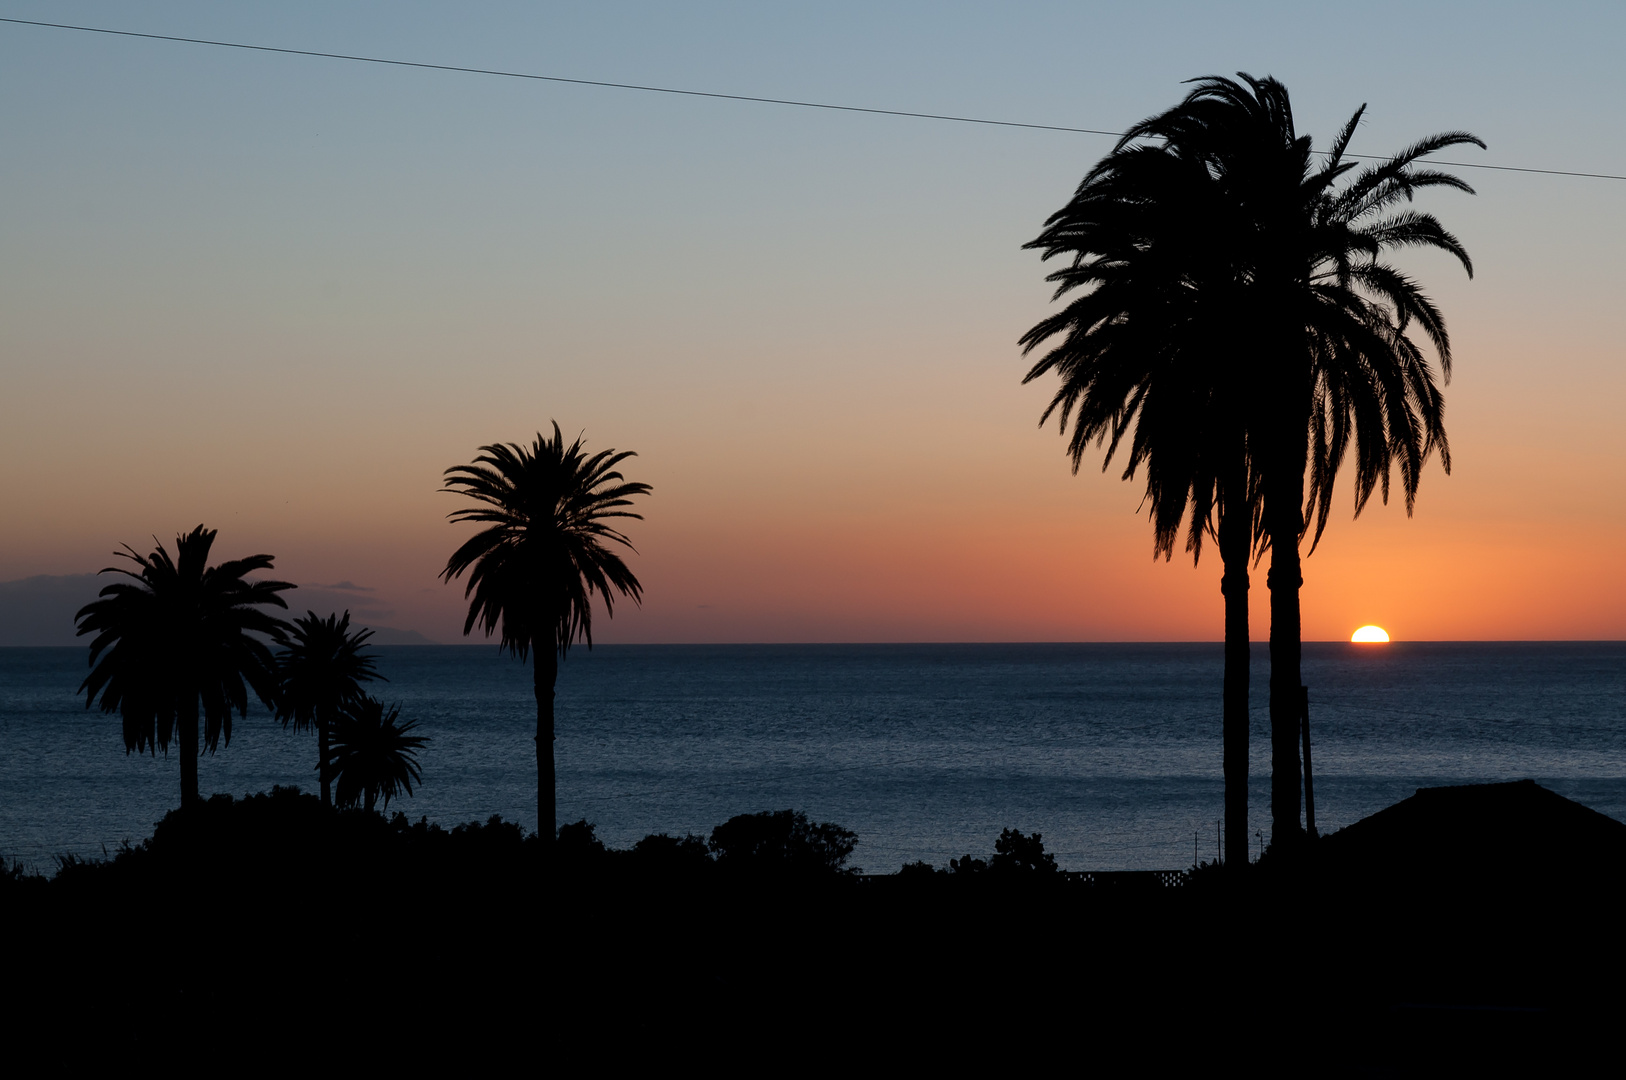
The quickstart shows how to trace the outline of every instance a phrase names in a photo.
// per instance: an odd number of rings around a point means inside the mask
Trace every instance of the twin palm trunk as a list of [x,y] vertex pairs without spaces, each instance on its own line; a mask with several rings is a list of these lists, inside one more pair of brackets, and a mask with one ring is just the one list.
[[[1302,783],[1299,754],[1301,710],[1301,620],[1299,592],[1302,582],[1298,542],[1302,529],[1303,482],[1280,484],[1267,528],[1273,539],[1271,564],[1267,579],[1270,590],[1270,689],[1272,845],[1281,851],[1295,847],[1304,834],[1300,823]],[[1218,532],[1224,571],[1221,588],[1225,599],[1225,641],[1223,701],[1224,841],[1230,867],[1247,865],[1250,655],[1248,562],[1251,549],[1251,512],[1225,499]]]
[[1271,805],[1273,846],[1279,851],[1295,848],[1304,834],[1300,822],[1301,796],[1299,737],[1302,700],[1300,590],[1302,583],[1299,541],[1304,531],[1304,475],[1307,453],[1304,425],[1298,425],[1298,436],[1282,438],[1276,449],[1277,460],[1266,499],[1267,529],[1271,543],[1271,564],[1267,580],[1271,595],[1270,659],[1270,709],[1272,765]]
[[1218,538],[1224,570],[1221,587],[1225,600],[1225,633],[1223,701],[1224,847],[1227,866],[1238,870],[1248,865],[1248,811],[1250,650],[1248,561],[1251,551],[1251,512],[1244,498],[1227,498],[1222,507]]

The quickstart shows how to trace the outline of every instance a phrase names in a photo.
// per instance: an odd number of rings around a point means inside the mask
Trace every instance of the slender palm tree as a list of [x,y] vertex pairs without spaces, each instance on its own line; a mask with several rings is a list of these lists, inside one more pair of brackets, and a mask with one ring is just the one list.
[[362,652],[373,631],[363,628],[351,632],[349,610],[341,616],[332,613],[324,620],[311,611],[293,622],[287,647],[277,655],[281,692],[277,716],[285,728],[291,724],[297,732],[314,728],[318,733],[319,754],[318,767],[323,805],[333,806],[330,771],[330,741],[332,729],[344,711],[360,704],[365,695],[360,683],[382,678],[375,670],[375,658]]
[[217,532],[200,526],[179,537],[173,559],[162,544],[147,557],[128,547],[118,554],[136,563],[137,570],[111,566],[100,572],[122,574],[133,580],[108,585],[76,615],[79,635],[95,634],[89,647],[90,672],[80,687],[88,707],[99,697],[104,713],[120,712],[126,752],[167,750],[173,737],[179,744],[182,807],[198,803],[199,724],[202,719],[202,747],[213,753],[222,737],[229,745],[233,711],[245,716],[249,689],[268,707],[275,707],[278,691],[275,662],[268,644],[284,642],[287,624],[263,608],[287,606],[278,592],[295,587],[285,582],[247,579],[251,572],[272,569],[273,557],[261,554],[208,567],[207,560]]
[[483,446],[473,464],[447,468],[444,490],[468,496],[480,505],[450,513],[452,522],[471,522],[484,527],[454,551],[441,575],[447,582],[469,572],[465,595],[470,603],[463,633],[481,624],[487,636],[500,632],[500,647],[522,659],[531,656],[537,709],[536,746],[539,773],[538,830],[550,848],[555,837],[554,698],[558,664],[578,638],[591,647],[591,598],[599,594],[609,616],[617,593],[640,603],[642,587],[619,554],[606,546],[607,541],[633,550],[628,538],[609,523],[610,519],[642,517],[628,510],[632,497],[651,492],[648,484],[627,481],[615,467],[634,453],[607,450],[588,456],[581,436],[567,446],[555,421],[551,440],[539,434],[529,448],[516,444]]
[[386,809],[392,798],[412,794],[412,784],[421,780],[416,754],[430,739],[412,734],[417,722],[399,723],[399,706],[387,708],[372,696],[365,696],[338,713],[333,731],[331,771],[336,780],[336,800],[339,807],[352,807],[363,800],[366,811],[372,812],[380,795]]
[[[1272,789],[1273,843],[1297,840],[1301,799],[1298,740],[1301,693],[1300,543],[1315,522],[1312,552],[1326,527],[1337,472],[1350,448],[1355,450],[1354,512],[1358,516],[1376,489],[1387,503],[1393,467],[1398,467],[1408,515],[1412,512],[1423,465],[1437,448],[1446,473],[1451,468],[1440,385],[1451,375],[1451,347],[1443,316],[1415,281],[1384,259],[1397,248],[1434,248],[1455,257],[1471,278],[1473,266],[1463,245],[1432,215],[1409,207],[1418,191],[1438,186],[1473,193],[1465,181],[1418,163],[1437,150],[1483,142],[1461,130],[1433,135],[1378,163],[1362,166],[1345,155],[1366,107],[1356,110],[1324,154],[1314,153],[1311,138],[1296,132],[1288,90],[1276,80],[1239,74],[1240,81],[1217,77],[1199,79],[1176,113],[1180,127],[1205,133],[1211,164],[1248,226],[1237,255],[1247,274],[1240,309],[1252,329],[1248,392],[1250,448],[1263,493],[1263,542],[1270,549]],[[1410,335],[1418,327],[1439,361],[1439,378],[1428,355]]]
[[1067,259],[1046,279],[1057,283],[1054,300],[1072,294],[1066,306],[1028,331],[1021,340],[1025,354],[1059,338],[1028,372],[1026,382],[1055,371],[1061,382],[1039,423],[1057,414],[1063,434],[1073,422],[1068,448],[1075,474],[1091,444],[1107,443],[1102,469],[1106,469],[1127,435],[1126,481],[1144,466],[1156,557],[1170,558],[1186,522],[1186,550],[1199,560],[1205,535],[1217,536],[1222,560],[1225,634],[1223,712],[1226,842],[1230,852],[1247,852],[1249,710],[1248,564],[1256,533],[1257,477],[1251,466],[1241,372],[1250,361],[1235,301],[1246,281],[1236,261],[1238,232],[1248,226],[1210,165],[1207,145],[1169,125],[1156,131],[1157,144],[1126,138],[1084,177],[1073,197],[1026,247],[1042,249],[1044,259]]

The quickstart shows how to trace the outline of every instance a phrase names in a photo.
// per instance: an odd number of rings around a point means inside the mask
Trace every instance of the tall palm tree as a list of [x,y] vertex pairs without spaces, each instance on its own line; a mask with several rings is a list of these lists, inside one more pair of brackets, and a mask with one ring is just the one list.
[[642,517],[628,510],[632,497],[652,491],[648,484],[627,481],[615,467],[634,453],[607,450],[588,456],[581,436],[567,446],[555,421],[551,440],[539,434],[529,449],[518,444],[484,445],[473,464],[448,468],[444,490],[466,495],[481,505],[450,513],[450,520],[485,526],[453,552],[441,576],[448,582],[469,571],[465,597],[470,603],[464,629],[465,636],[479,623],[487,635],[500,632],[500,647],[522,659],[531,656],[537,710],[536,747],[539,774],[538,830],[550,848],[555,837],[554,698],[558,664],[577,639],[591,647],[591,597],[597,592],[611,616],[616,593],[641,602],[641,584],[608,542],[632,549],[629,539],[609,523],[609,519]]
[[375,658],[362,652],[373,631],[363,628],[351,632],[349,610],[342,615],[330,614],[324,621],[311,611],[293,622],[287,647],[277,655],[281,692],[277,715],[286,729],[291,723],[296,731],[314,728],[318,733],[319,753],[318,767],[323,805],[333,806],[330,771],[330,737],[334,726],[345,711],[360,704],[365,695],[360,683],[382,678],[375,670]]
[[381,795],[386,809],[392,798],[412,794],[412,785],[421,779],[415,753],[430,741],[427,737],[411,735],[417,722],[399,723],[399,706],[387,708],[375,698],[365,696],[338,714],[333,732],[332,773],[336,779],[336,796],[339,807],[353,807],[361,800],[370,813]]
[[173,737],[179,744],[182,807],[198,802],[199,721],[202,716],[202,747],[213,753],[222,737],[229,744],[233,711],[245,716],[250,688],[267,707],[275,707],[278,690],[275,662],[268,644],[283,642],[288,624],[262,609],[287,606],[278,592],[295,587],[285,582],[247,579],[251,572],[272,569],[273,557],[262,554],[209,567],[206,563],[217,532],[200,526],[178,538],[174,559],[161,544],[147,557],[128,547],[118,554],[136,563],[137,571],[113,566],[100,572],[124,574],[133,581],[111,583],[75,615],[79,635],[96,634],[89,647],[90,672],[80,687],[89,708],[99,695],[102,711],[121,713],[126,752],[167,750]]
[[1409,516],[1425,461],[1438,448],[1446,473],[1451,468],[1440,385],[1430,358],[1408,333],[1420,327],[1448,382],[1452,352],[1443,317],[1416,282],[1383,259],[1398,248],[1434,248],[1455,257],[1472,277],[1472,262],[1462,244],[1432,215],[1409,208],[1417,191],[1437,186],[1472,193],[1472,188],[1454,175],[1418,166],[1429,154],[1460,144],[1485,145],[1476,137],[1460,130],[1429,136],[1382,162],[1361,166],[1345,157],[1366,106],[1357,110],[1322,155],[1295,128],[1289,94],[1281,82],[1243,75],[1199,78],[1181,106],[1132,130],[1131,137],[1173,132],[1205,144],[1208,163],[1243,223],[1235,256],[1244,274],[1237,310],[1249,326],[1245,397],[1251,464],[1261,479],[1263,542],[1270,549],[1272,789],[1273,843],[1297,840],[1301,802],[1298,739],[1301,693],[1300,542],[1315,521],[1312,552],[1327,525],[1336,474],[1350,448],[1355,449],[1354,510],[1357,517],[1376,489],[1387,503],[1393,465],[1398,467]]
[[1254,541],[1258,494],[1242,397],[1248,354],[1236,304],[1245,279],[1236,259],[1238,232],[1247,226],[1211,167],[1205,142],[1189,139],[1172,126],[1159,130],[1157,145],[1126,138],[1085,176],[1070,202],[1048,220],[1040,236],[1025,246],[1068,261],[1046,279],[1057,283],[1054,299],[1073,294],[1066,306],[1028,331],[1021,340],[1025,354],[1059,337],[1027,374],[1025,382],[1055,371],[1061,382],[1039,423],[1057,414],[1063,434],[1073,424],[1068,450],[1076,474],[1091,444],[1107,443],[1103,470],[1129,435],[1124,480],[1145,466],[1147,503],[1154,528],[1154,557],[1170,558],[1187,521],[1185,549],[1199,560],[1205,535],[1216,535],[1224,568],[1225,633],[1223,711],[1226,844],[1233,853],[1248,851],[1247,809],[1249,657],[1248,564]]
[[1077,413],[1070,445],[1076,469],[1089,444],[1111,438],[1107,460],[1133,426],[1126,479],[1144,462],[1158,553],[1169,554],[1188,503],[1191,509],[1188,549],[1198,555],[1204,531],[1217,532],[1225,568],[1227,644],[1225,729],[1227,846],[1245,849],[1246,671],[1246,558],[1254,543],[1271,550],[1272,839],[1299,835],[1300,542],[1313,517],[1317,542],[1326,524],[1335,476],[1352,442],[1356,451],[1355,511],[1358,515],[1376,488],[1387,501],[1391,465],[1398,464],[1410,514],[1423,463],[1436,447],[1449,471],[1439,388],[1427,357],[1406,332],[1421,326],[1449,378],[1451,353],[1442,316],[1412,280],[1380,259],[1391,249],[1414,246],[1444,249],[1473,271],[1463,246],[1432,216],[1399,206],[1427,186],[1472,190],[1455,176],[1414,166],[1431,152],[1480,140],[1462,131],[1432,136],[1385,161],[1359,170],[1344,158],[1365,106],[1356,112],[1317,165],[1310,138],[1297,136],[1285,87],[1245,75],[1199,79],[1182,104],[1133,127],[1031,245],[1072,261],[1051,275],[1061,294],[1081,290],[1065,310],[1039,324],[1022,339],[1029,351],[1058,333],[1067,336],[1028,373],[1029,380],[1055,369],[1063,382],[1045,415]]

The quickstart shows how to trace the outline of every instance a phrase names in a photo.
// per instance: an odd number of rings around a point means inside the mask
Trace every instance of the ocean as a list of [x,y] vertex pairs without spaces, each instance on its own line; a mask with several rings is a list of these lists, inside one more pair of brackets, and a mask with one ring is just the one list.
[[[1215,858],[1222,801],[1219,643],[648,646],[575,647],[561,668],[557,702],[558,819],[591,821],[605,843],[626,847],[648,833],[700,834],[738,813],[791,808],[854,830],[860,839],[853,862],[873,873],[919,859],[941,866],[964,853],[985,858],[1003,827],[1038,833],[1066,870],[1172,869]],[[1309,688],[1317,818],[1323,833],[1348,824],[1428,786],[1530,778],[1613,817],[1626,820],[1626,643],[1402,643],[1381,646],[1307,642],[1303,670]],[[76,690],[86,671],[85,648],[0,648],[0,855],[49,873],[60,855],[96,857],[143,837],[178,800],[179,772],[174,760],[124,754],[117,718],[87,708]],[[379,694],[430,737],[416,793],[389,806],[448,826],[495,815],[535,828],[534,704],[529,668],[488,645],[378,647]],[[285,731],[261,709],[250,709],[227,746],[200,762],[201,791],[243,795],[283,783],[316,791],[314,736]],[[1268,835],[1268,647],[1256,642],[1252,668],[1251,855]]]

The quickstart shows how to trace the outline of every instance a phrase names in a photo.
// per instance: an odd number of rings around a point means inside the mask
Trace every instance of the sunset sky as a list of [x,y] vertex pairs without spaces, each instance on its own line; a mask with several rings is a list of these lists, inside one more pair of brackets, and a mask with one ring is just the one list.
[[[310,587],[310,603],[350,603],[365,620],[458,641],[463,592],[436,577],[467,528],[448,524],[440,474],[492,441],[528,441],[553,419],[594,446],[636,450],[626,474],[655,486],[631,532],[646,600],[596,624],[599,641],[1215,640],[1222,636],[1218,553],[1154,563],[1140,488],[1093,458],[1073,477],[1057,429],[1036,426],[1054,383],[1025,385],[1017,338],[1051,308],[1042,263],[1022,247],[1113,143],[1106,137],[805,109],[371,65],[0,24],[0,581],[97,571],[123,542],[145,549],[201,522],[220,529],[217,556],[274,553],[278,576]],[[0,16],[582,78],[1113,130],[1177,103],[1184,79],[1209,73],[1275,75],[1293,92],[1299,126],[1323,144],[1357,106],[1370,103],[1353,152],[1385,155],[1428,133],[1464,127],[1489,143],[1445,159],[1626,175],[1626,6],[1373,3],[1359,8],[1285,4],[757,4],[9,3]],[[1432,193],[1425,200],[1471,251],[1476,279],[1437,254],[1402,261],[1446,311],[1458,361],[1445,401],[1455,470],[1427,467],[1413,519],[1397,504],[1352,518],[1347,480],[1322,546],[1305,564],[1304,636],[1336,640],[1371,622],[1400,639],[1626,638],[1626,181],[1460,169],[1479,194]],[[1254,592],[1254,639],[1269,631],[1262,571]]]

